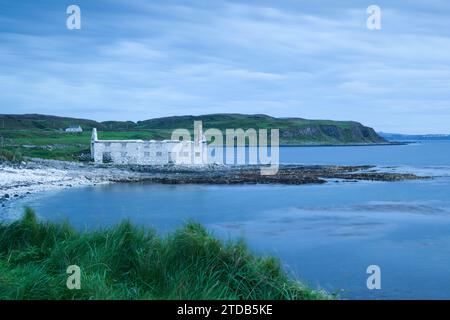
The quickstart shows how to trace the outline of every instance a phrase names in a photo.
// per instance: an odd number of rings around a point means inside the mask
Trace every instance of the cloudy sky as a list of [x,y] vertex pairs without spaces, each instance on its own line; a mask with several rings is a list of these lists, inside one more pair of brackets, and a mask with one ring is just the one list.
[[[222,0],[162,1],[140,0],[39,0],[0,0],[0,113],[38,113],[106,120],[140,120],[162,116],[229,112],[252,113],[320,119],[357,120],[380,131],[408,133],[450,133],[450,0],[371,1],[291,0],[228,1]],[[81,7],[82,30],[67,30],[66,25],[66,7],[73,3]],[[373,3],[382,8],[382,30],[367,30],[367,7]]]

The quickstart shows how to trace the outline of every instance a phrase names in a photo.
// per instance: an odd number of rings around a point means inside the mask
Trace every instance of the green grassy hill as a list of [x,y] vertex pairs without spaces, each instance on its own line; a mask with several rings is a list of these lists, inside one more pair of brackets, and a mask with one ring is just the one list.
[[[98,122],[92,120],[32,114],[28,115],[0,115],[0,161],[7,159],[21,159],[21,155],[25,156],[63,160],[86,160],[89,154],[91,129],[95,127],[99,130],[99,139],[132,139],[155,140],[170,139],[172,131],[179,128],[193,129],[194,120],[201,120],[205,129],[211,128],[224,129],[252,128],[257,129],[280,129],[280,143],[287,145],[335,145],[386,143],[373,129],[356,122],[348,121],[311,120],[297,118],[276,118],[265,115],[215,114],[199,116],[182,116],[159,118],[136,122],[126,121],[114,121]],[[63,129],[74,125],[79,125],[85,130],[81,133],[66,133]]]
[[62,130],[72,125],[79,125],[85,130],[91,130],[94,126],[100,131],[109,131],[113,132],[134,131],[149,132],[151,136],[159,135],[163,138],[170,138],[171,130],[179,128],[193,129],[193,121],[198,120],[203,121],[204,128],[217,128],[222,130],[230,128],[280,129],[280,142],[286,144],[343,144],[366,143],[382,143],[386,141],[371,128],[364,126],[358,122],[348,121],[310,120],[299,118],[277,118],[264,115],[222,114],[214,114],[198,116],[179,116],[159,118],[136,122],[126,121],[114,121],[98,122],[90,120],[32,114],[30,115],[0,115],[0,130],[28,130],[51,131]]
[[99,123],[93,120],[79,119],[63,117],[35,114],[13,115],[15,114],[0,114],[0,130],[37,130],[52,131],[62,129],[64,129],[73,125],[79,125],[85,129],[90,129],[99,125]]
[[180,116],[160,118],[137,122],[137,128],[142,129],[167,129],[186,128],[193,129],[193,121],[198,120],[203,121],[204,128],[217,128],[223,130],[229,128],[239,128],[246,129],[250,128],[259,129],[280,129],[280,142],[283,144],[347,144],[370,143],[382,143],[387,141],[382,138],[371,128],[364,126],[358,122],[348,121],[314,120],[310,120],[299,118],[277,118],[265,115],[222,114],[209,114],[211,115],[193,116]]

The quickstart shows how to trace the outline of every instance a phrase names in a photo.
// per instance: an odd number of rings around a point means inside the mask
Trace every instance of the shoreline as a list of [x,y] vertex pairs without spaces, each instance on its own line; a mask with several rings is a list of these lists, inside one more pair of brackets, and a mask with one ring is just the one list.
[[398,181],[428,179],[429,177],[417,175],[410,173],[383,172],[370,165],[361,166],[313,165],[294,165],[290,164],[280,165],[276,175],[264,176],[260,174],[261,166],[256,165],[238,166],[213,165],[203,166],[149,166],[127,165],[110,165],[38,159],[32,158],[23,164],[0,163],[0,208],[5,207],[5,203],[33,194],[53,190],[113,183],[134,183],[138,182],[160,184],[198,184],[221,185],[273,184],[288,185],[323,184],[333,180],[346,182],[367,181]]
[[28,159],[27,162],[19,164],[0,163],[0,208],[5,207],[5,203],[17,199],[22,198],[28,195],[52,190],[72,188],[73,187],[92,186],[111,183],[115,181],[134,182],[138,181],[138,175],[115,168],[103,168],[81,163],[55,160],[35,159]]

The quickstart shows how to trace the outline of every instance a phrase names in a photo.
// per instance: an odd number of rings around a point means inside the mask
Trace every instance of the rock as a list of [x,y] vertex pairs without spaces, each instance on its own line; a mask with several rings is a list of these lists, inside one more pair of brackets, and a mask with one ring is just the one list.
[[[390,181],[427,179],[431,177],[421,177],[411,174],[404,174],[392,172],[383,172],[375,171],[373,166],[337,166],[315,165],[280,165],[276,174],[267,176],[261,175],[261,166],[254,165],[246,166],[209,165],[205,166],[160,166],[110,165],[82,164],[52,160],[30,159],[27,164],[26,168],[6,167],[15,179],[20,178],[14,189],[3,189],[13,193],[26,194],[36,191],[60,187],[60,188],[85,185],[96,185],[111,182],[144,182],[168,184],[214,184],[218,185],[255,184],[282,184],[289,185],[312,184],[322,184],[328,181],[344,182],[365,180],[370,181]],[[4,194],[0,200],[5,201],[10,198],[10,194]]]
[[[290,165],[280,165],[277,174],[264,176],[261,173],[259,166],[243,166],[212,168],[162,167],[148,166],[132,167],[132,171],[143,173],[137,180],[154,183],[169,184],[276,184],[282,184],[293,185],[317,183],[325,183],[327,179],[341,179],[344,181],[356,181],[360,180],[379,181],[389,181],[418,179],[419,177],[413,175],[392,173],[362,172],[373,168],[370,166],[312,166]],[[112,181],[123,182],[135,180],[125,176],[112,179]]]

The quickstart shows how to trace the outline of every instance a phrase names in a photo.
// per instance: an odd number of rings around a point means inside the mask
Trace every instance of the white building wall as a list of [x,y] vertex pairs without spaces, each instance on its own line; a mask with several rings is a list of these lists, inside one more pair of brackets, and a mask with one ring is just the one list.
[[123,140],[97,140],[97,135],[93,131],[93,138],[91,144],[91,153],[93,158],[96,163],[103,163],[110,158],[110,162],[118,164],[158,165],[164,165],[169,163],[190,165],[191,164],[196,164],[198,165],[207,163],[207,150],[206,143],[195,144],[193,141],[172,141],[168,140],[164,141]]
[[78,128],[69,128],[65,129],[65,132],[75,133],[79,133],[83,132],[82,128],[80,127],[76,127]]

